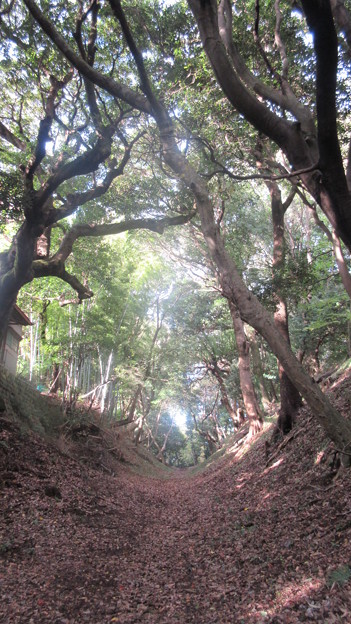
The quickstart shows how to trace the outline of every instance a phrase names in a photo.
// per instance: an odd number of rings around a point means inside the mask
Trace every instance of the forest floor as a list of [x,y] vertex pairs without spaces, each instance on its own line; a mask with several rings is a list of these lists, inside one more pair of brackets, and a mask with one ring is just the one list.
[[[139,464],[129,451],[116,450],[96,426],[74,429],[58,443],[49,442],[32,433],[24,433],[4,412],[0,417],[0,623],[23,624],[188,623],[224,624],[235,623],[289,624],[304,622],[351,623],[351,487],[349,471],[333,469],[333,448],[313,421],[307,409],[303,407],[294,431],[280,447],[272,448],[268,463],[266,443],[272,433],[268,429],[251,443],[234,443],[221,458],[213,461],[205,469],[168,471],[143,456]],[[346,373],[332,388],[333,400],[346,415],[351,411],[351,375]],[[145,476],[145,466],[149,466],[149,474]]]

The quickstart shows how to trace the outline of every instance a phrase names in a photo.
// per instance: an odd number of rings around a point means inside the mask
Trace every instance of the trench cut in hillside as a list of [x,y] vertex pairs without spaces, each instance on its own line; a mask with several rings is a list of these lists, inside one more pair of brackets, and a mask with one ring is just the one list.
[[[112,434],[95,423],[62,431],[62,422],[49,429],[29,431],[28,423],[45,421],[46,408],[53,418],[55,408],[36,392],[33,408],[28,396],[22,403],[17,396],[24,393],[22,382],[5,383],[3,374],[1,388],[7,387],[0,413],[0,490],[2,511],[0,525],[1,594],[0,621],[19,624],[23,622],[90,623],[237,623],[350,622],[351,534],[351,497],[349,472],[333,466],[334,450],[305,407],[301,410],[296,426],[290,436],[267,457],[266,441],[271,432],[267,430],[249,443],[234,438],[224,454],[200,469],[172,470],[165,468],[145,451],[135,448],[120,436],[112,448]],[[333,397],[342,412],[347,413],[351,394],[351,376],[347,374],[332,387]]]

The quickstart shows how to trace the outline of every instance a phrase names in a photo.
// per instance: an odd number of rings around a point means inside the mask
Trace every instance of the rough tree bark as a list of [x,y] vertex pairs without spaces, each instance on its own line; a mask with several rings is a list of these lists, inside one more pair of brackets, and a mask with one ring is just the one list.
[[[291,193],[283,204],[280,189],[276,182],[267,182],[271,197],[271,204],[273,231],[273,261],[272,265],[273,275],[275,307],[274,316],[274,321],[284,340],[290,343],[287,302],[282,290],[282,275],[285,265],[285,258],[284,217],[287,210],[293,198],[293,193]],[[287,375],[279,361],[278,366],[280,385],[280,407],[277,428],[284,434],[288,433],[292,428],[296,413],[301,404],[301,398],[298,391]]]
[[232,301],[229,301],[229,306],[234,328],[235,338],[238,351],[238,365],[241,390],[246,413],[250,424],[249,435],[252,436],[259,432],[262,428],[263,422],[253,384],[250,366],[250,359],[249,344],[246,338],[243,322],[239,311]]

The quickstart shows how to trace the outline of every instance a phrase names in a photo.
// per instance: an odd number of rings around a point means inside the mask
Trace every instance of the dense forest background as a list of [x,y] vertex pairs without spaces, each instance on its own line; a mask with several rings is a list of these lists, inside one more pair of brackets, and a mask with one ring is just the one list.
[[34,322],[22,343],[18,372],[43,390],[55,393],[69,410],[80,400],[132,431],[135,441],[151,448],[161,461],[178,466],[194,465],[221,447],[232,432],[246,423],[252,436],[261,428],[263,419],[278,413],[277,436],[290,432],[303,396],[341,451],[351,443],[350,427],[319,392],[319,383],[351,358],[350,265],[351,217],[349,150],[350,112],[350,44],[351,22],[348,2],[322,2],[317,10],[312,2],[278,2],[179,1],[36,3],[0,2],[0,95],[1,327],[3,331],[15,299]]

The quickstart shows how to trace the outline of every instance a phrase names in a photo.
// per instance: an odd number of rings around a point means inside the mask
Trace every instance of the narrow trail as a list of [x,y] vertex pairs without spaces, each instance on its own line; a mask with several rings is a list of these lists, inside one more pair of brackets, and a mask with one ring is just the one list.
[[[120,463],[116,476],[111,476],[64,455],[37,437],[24,438],[12,427],[2,430],[8,447],[1,466],[0,581],[0,623],[5,624],[151,623],[212,624],[246,623],[295,624],[299,622],[351,622],[351,605],[349,575],[351,560],[351,491],[349,473],[333,477],[327,464],[319,461],[313,448],[320,446],[324,438],[304,415],[305,422],[291,442],[270,466],[266,466],[264,439],[258,439],[254,444],[213,464],[204,472],[175,471],[171,478],[147,478],[136,474]],[[335,581],[340,570],[344,572],[343,582]]]

